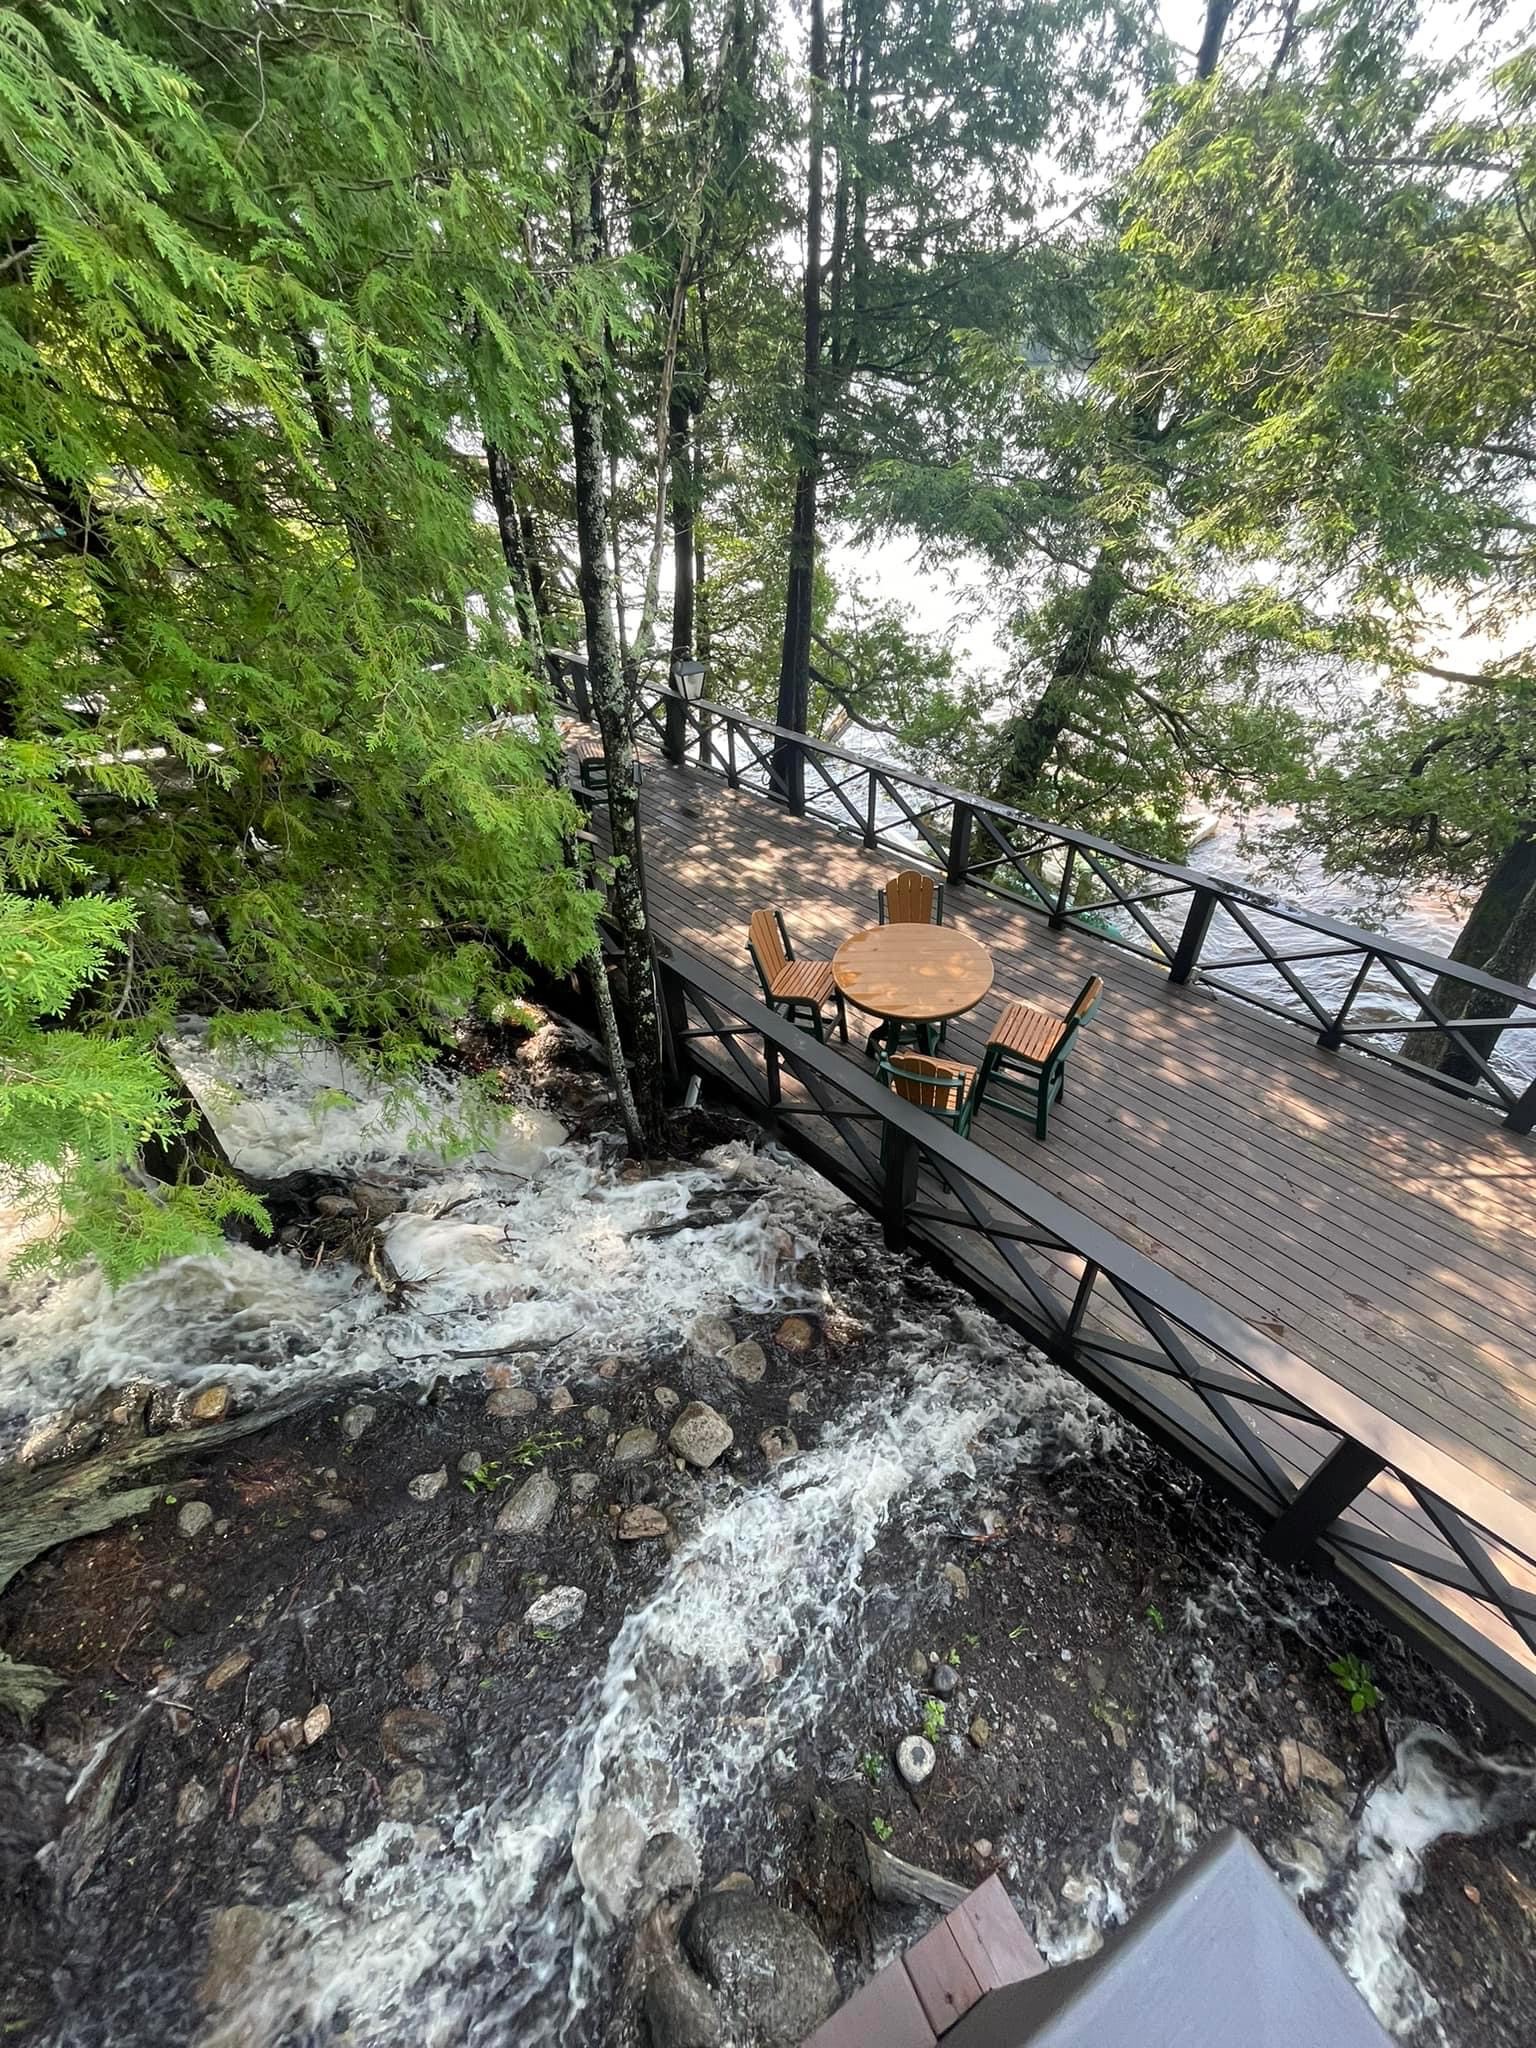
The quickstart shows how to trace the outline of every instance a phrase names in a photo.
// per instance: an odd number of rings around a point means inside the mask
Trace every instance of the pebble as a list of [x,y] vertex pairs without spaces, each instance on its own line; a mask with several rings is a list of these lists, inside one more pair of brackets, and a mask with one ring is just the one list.
[[424,1809],[426,1798],[426,1781],[424,1772],[418,1768],[409,1768],[398,1773],[391,1778],[384,1792],[384,1807],[389,1816],[396,1819],[412,1818]]
[[981,1865],[990,1862],[994,1852],[994,1846],[991,1840],[986,1838],[978,1838],[971,1843],[972,1854]]
[[419,1502],[427,1502],[437,1497],[447,1484],[448,1473],[445,1465],[434,1471],[418,1474],[408,1484],[407,1491],[410,1497]]
[[959,1674],[953,1665],[941,1661],[933,1665],[928,1675],[928,1681],[934,1694],[943,1699],[951,1698],[957,1691],[959,1686]]
[[917,1684],[925,1683],[929,1676],[931,1661],[927,1653],[920,1650],[913,1650],[909,1656],[908,1665],[909,1674]]
[[962,1567],[949,1562],[942,1567],[941,1576],[950,1584],[956,1598],[963,1601],[969,1598],[969,1583],[965,1572]]
[[284,1803],[283,1788],[280,1781],[274,1780],[254,1795],[241,1810],[239,1816],[240,1824],[248,1828],[262,1828],[276,1823],[282,1816]]
[[1285,1737],[1280,1743],[1279,1750],[1282,1771],[1286,1785],[1293,1792],[1298,1791],[1304,1782],[1336,1791],[1344,1790],[1347,1782],[1343,1769],[1309,1743]]
[[498,1533],[527,1536],[539,1533],[547,1526],[553,1515],[559,1499],[558,1487],[547,1473],[540,1471],[535,1473],[519,1487],[497,1517],[495,1527]]
[[392,1761],[418,1762],[431,1760],[442,1749],[447,1733],[447,1723],[439,1716],[421,1707],[403,1706],[389,1710],[383,1717],[380,1726],[380,1734],[385,1753]]
[[984,1751],[991,1743],[993,1732],[991,1724],[984,1715],[978,1713],[972,1718],[968,1731],[969,1738],[974,1747]]
[[637,1426],[625,1430],[620,1436],[613,1450],[614,1463],[622,1464],[647,1459],[655,1455],[661,1445],[657,1431],[646,1426]]
[[1302,1891],[1320,1890],[1327,1883],[1329,1874],[1327,1861],[1317,1844],[1304,1835],[1299,1835],[1277,1845],[1276,1853],[1280,1860],[1289,1864],[1299,1873]]
[[824,1339],[828,1344],[838,1348],[844,1348],[858,1341],[865,1333],[865,1326],[853,1316],[842,1309],[834,1307],[823,1313],[822,1328]]
[[585,1422],[595,1431],[606,1431],[611,1427],[611,1411],[605,1406],[595,1404],[587,1407],[583,1412]]
[[732,1345],[722,1356],[721,1361],[727,1372],[739,1381],[748,1384],[756,1384],[764,1378],[767,1367],[767,1357],[762,1345],[754,1340],[749,1339]]
[[675,1453],[697,1469],[706,1469],[714,1465],[734,1441],[734,1433],[724,1417],[706,1403],[692,1401],[681,1413],[669,1433],[668,1442]]
[[182,1408],[182,1418],[188,1425],[199,1426],[222,1421],[230,1414],[233,1400],[231,1389],[222,1383],[201,1389],[185,1399]]
[[330,1730],[332,1723],[332,1713],[328,1702],[322,1701],[315,1704],[303,1718],[302,1727],[303,1740],[306,1746],[311,1746],[323,1738]]
[[658,1508],[648,1505],[635,1505],[621,1512],[617,1526],[617,1535],[620,1541],[631,1542],[664,1537],[668,1532],[669,1525],[665,1514]]
[[302,1816],[302,1825],[307,1829],[320,1828],[334,1833],[339,1832],[346,1826],[346,1803],[339,1795],[330,1794],[313,1801],[305,1810]]
[[809,1321],[802,1316],[789,1316],[782,1321],[775,1333],[774,1341],[780,1348],[796,1354],[804,1354],[810,1350],[814,1342],[814,1331]]
[[652,1392],[652,1397],[658,1409],[664,1414],[674,1413],[681,1405],[681,1396],[675,1389],[665,1385],[657,1385]]
[[185,1828],[197,1825],[213,1811],[214,1805],[213,1797],[202,1784],[195,1780],[189,1780],[182,1786],[178,1795],[175,1818],[178,1828]]
[[620,1375],[622,1368],[621,1360],[613,1357],[607,1357],[598,1361],[595,1367],[596,1375],[605,1380],[612,1380]]
[[193,1500],[186,1503],[180,1507],[177,1517],[177,1527],[181,1536],[189,1540],[195,1539],[211,1527],[214,1520],[213,1509],[207,1502]]
[[809,1405],[809,1397],[802,1391],[798,1391],[788,1396],[787,1407],[790,1413],[799,1414],[807,1412]]
[[925,1783],[931,1776],[936,1766],[937,1759],[934,1747],[925,1737],[914,1735],[903,1738],[898,1744],[895,1757],[897,1769],[904,1782],[910,1787],[915,1788]]
[[736,1334],[730,1322],[724,1318],[716,1316],[700,1316],[690,1325],[687,1334],[688,1343],[693,1350],[709,1357],[721,1356],[736,1344]]
[[550,1413],[555,1414],[567,1412],[575,1406],[574,1397],[569,1388],[562,1386],[553,1390],[549,1397],[548,1404]]
[[786,1427],[775,1427],[764,1431],[757,1441],[770,1467],[798,1454],[800,1446],[793,1432]]
[[453,1587],[462,1590],[473,1589],[480,1581],[484,1560],[484,1553],[476,1548],[461,1553],[454,1559],[450,1568],[450,1582]]
[[535,1395],[525,1387],[495,1389],[488,1395],[485,1405],[485,1414],[494,1419],[520,1418],[536,1412],[538,1403]]
[[531,1629],[563,1632],[579,1624],[585,1611],[588,1596],[582,1588],[574,1586],[560,1586],[552,1589],[534,1601],[526,1611],[524,1619]]
[[599,1474],[583,1471],[572,1474],[570,1481],[570,1492],[573,1503],[581,1504],[591,1499],[598,1489],[599,1483]]
[[419,1694],[430,1692],[438,1683],[439,1671],[429,1660],[421,1659],[408,1666],[403,1673],[404,1683],[411,1692]]
[[295,1837],[290,1852],[293,1868],[304,1882],[315,1887],[327,1886],[339,1882],[343,1868],[342,1864],[322,1848],[312,1836],[302,1833]]
[[248,1669],[252,1661],[250,1653],[242,1652],[233,1652],[216,1664],[205,1679],[205,1689],[214,1693]]
[[347,1408],[341,1417],[340,1425],[343,1436],[352,1443],[360,1440],[376,1419],[377,1410],[372,1404],[358,1403]]
[[480,1471],[486,1462],[485,1455],[479,1448],[466,1451],[457,1461],[457,1470],[462,1475],[472,1475]]

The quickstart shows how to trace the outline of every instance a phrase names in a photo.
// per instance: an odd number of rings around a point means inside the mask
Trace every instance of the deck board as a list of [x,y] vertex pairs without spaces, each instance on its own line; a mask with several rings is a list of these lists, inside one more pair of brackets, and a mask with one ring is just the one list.
[[[1490,1114],[1377,1062],[1319,1050],[1305,1031],[1199,987],[1175,988],[1158,966],[1076,932],[1052,932],[1044,920],[980,889],[952,889],[945,918],[989,947],[996,962],[995,988],[976,1013],[951,1025],[948,1052],[975,1061],[1000,1008],[1015,995],[1063,1008],[1090,972],[1104,975],[1107,994],[1073,1053],[1066,1094],[1043,1145],[1022,1125],[982,1109],[972,1139],[1360,1396],[1528,1506],[1536,1508],[1536,1146],[1503,1130]],[[757,992],[743,937],[752,908],[781,906],[799,952],[828,956],[847,934],[875,921],[875,889],[901,863],[703,773],[648,761],[643,792],[648,892],[660,937],[703,955],[750,994]],[[859,1014],[850,1010],[851,1058],[860,1058]]]

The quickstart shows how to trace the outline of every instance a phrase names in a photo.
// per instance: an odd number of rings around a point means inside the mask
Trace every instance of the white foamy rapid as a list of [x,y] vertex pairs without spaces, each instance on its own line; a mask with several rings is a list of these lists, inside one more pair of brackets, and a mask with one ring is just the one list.
[[855,1694],[866,1663],[897,1616],[872,1613],[865,1565],[882,1531],[998,1451],[978,1449],[977,1432],[1006,1411],[1015,1431],[1001,1455],[1011,1461],[1038,1448],[1028,1420],[1063,1398],[1070,1408],[1084,1401],[1048,1367],[999,1356],[995,1331],[988,1352],[903,1348],[900,1380],[845,1415],[825,1442],[750,1489],[718,1481],[713,1507],[652,1596],[623,1619],[596,1680],[524,1798],[459,1815],[448,1848],[422,1849],[411,1827],[386,1823],[353,1852],[338,1902],[306,1898],[289,1909],[286,1929],[205,2038],[204,2048],[327,2030],[344,2013],[353,2039],[497,2044],[550,2042],[612,1988],[610,1932],[631,1900],[646,1838],[668,1830],[703,1846],[749,1839],[798,1738],[818,1730]]
[[1439,2038],[1438,2004],[1405,1952],[1406,1903],[1423,1885],[1425,1855],[1441,1838],[1483,1834],[1517,1811],[1536,1816],[1536,1768],[1485,1757],[1471,1757],[1443,1731],[1421,1725],[1397,1744],[1394,1772],[1372,1792],[1360,1820],[1344,1919],[1335,1944],[1346,1969],[1386,2029],[1403,2038]]
[[[317,1266],[299,1257],[240,1247],[172,1261],[113,1292],[96,1272],[14,1275],[0,1303],[0,1443],[73,1404],[124,1383],[229,1384],[239,1396],[273,1396],[345,1375],[408,1379],[479,1371],[496,1351],[536,1380],[539,1350],[557,1345],[560,1372],[596,1354],[673,1339],[695,1315],[733,1306],[757,1312],[802,1300],[793,1269],[821,1218],[843,1198],[786,1157],[728,1145],[697,1164],[627,1182],[613,1172],[601,1145],[570,1146],[556,1121],[531,1108],[510,1110],[483,1150],[451,1165],[361,1077],[321,1052],[219,1059],[195,1046],[183,1056],[236,1162],[270,1176],[319,1162],[385,1171],[408,1205],[381,1230],[392,1264],[410,1285],[396,1308],[345,1260]],[[683,1223],[712,1195],[731,1213],[655,1236],[645,1234]]]

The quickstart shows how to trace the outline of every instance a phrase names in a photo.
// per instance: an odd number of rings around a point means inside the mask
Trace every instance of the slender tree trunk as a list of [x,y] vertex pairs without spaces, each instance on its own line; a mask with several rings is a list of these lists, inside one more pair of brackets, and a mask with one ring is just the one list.
[[673,590],[670,651],[671,663],[694,656],[695,630],[695,552],[692,447],[692,409],[686,395],[675,389],[669,402],[670,489],[673,554]]
[[510,576],[514,604],[522,637],[540,663],[544,657],[544,638],[539,610],[533,594],[533,580],[526,550],[522,522],[517,499],[515,470],[510,459],[495,442],[486,442],[486,458],[489,483],[503,556]]
[[[1536,821],[1530,822],[1496,862],[1451,951],[1451,959],[1522,987],[1536,978]],[[1473,1083],[1480,1078],[1476,1064],[1448,1038],[1439,1032],[1410,1035],[1405,1044],[1403,1057],[1452,1079]],[[1451,977],[1440,976],[1431,988],[1431,999],[1444,1017],[1508,1016],[1515,1002],[1470,988]],[[1502,1034],[1492,1031],[1473,1034],[1478,1052],[1488,1061]]]
[[1047,684],[1034,706],[1007,727],[1008,751],[997,783],[1001,800],[1028,810],[1035,804],[1044,776],[1105,645],[1122,582],[1107,547],[1097,555],[1088,579],[1077,597],[1075,616],[1059,648]]
[[[828,45],[823,0],[811,0],[809,159],[806,216],[802,405],[797,437],[794,506],[789,540],[786,603],[776,721],[793,732],[805,732],[808,721],[822,415],[822,340],[824,156],[824,95],[829,84]],[[800,750],[792,743],[780,741],[775,750],[775,764],[787,787],[796,789],[801,768]]]
[[602,1041],[607,1057],[615,1094],[630,1151],[636,1157],[644,1156],[646,1142],[627,1068],[617,1015],[600,948],[595,948],[583,963],[598,1016]]

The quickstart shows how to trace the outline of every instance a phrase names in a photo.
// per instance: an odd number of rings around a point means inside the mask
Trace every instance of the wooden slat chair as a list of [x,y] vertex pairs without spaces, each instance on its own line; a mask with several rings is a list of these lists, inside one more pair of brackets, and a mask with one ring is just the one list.
[[973,1065],[937,1058],[919,1052],[901,1051],[880,1058],[877,1075],[882,1084],[892,1088],[903,1099],[949,1123],[962,1137],[968,1131],[972,1114],[977,1069]]
[[918,870],[904,870],[892,878],[889,883],[877,889],[878,920],[881,925],[889,923],[916,923],[942,925],[944,920],[944,884]]
[[1075,1036],[1095,1008],[1104,988],[1097,975],[1089,977],[1064,1017],[1022,1000],[1008,1004],[990,1035],[971,1098],[971,1117],[978,1113],[989,1090],[1016,1091],[1028,1098],[1027,1106],[999,1098],[995,1107],[1007,1114],[1034,1120],[1036,1138],[1046,1138],[1049,1109],[1063,1095],[1066,1059]]
[[747,945],[759,977],[767,1006],[799,1025],[804,1016],[816,1038],[825,1043],[823,1008],[829,1001],[834,1004],[842,1041],[848,1042],[846,1008],[842,994],[835,985],[831,961],[796,958],[780,911],[757,910],[750,915]]

